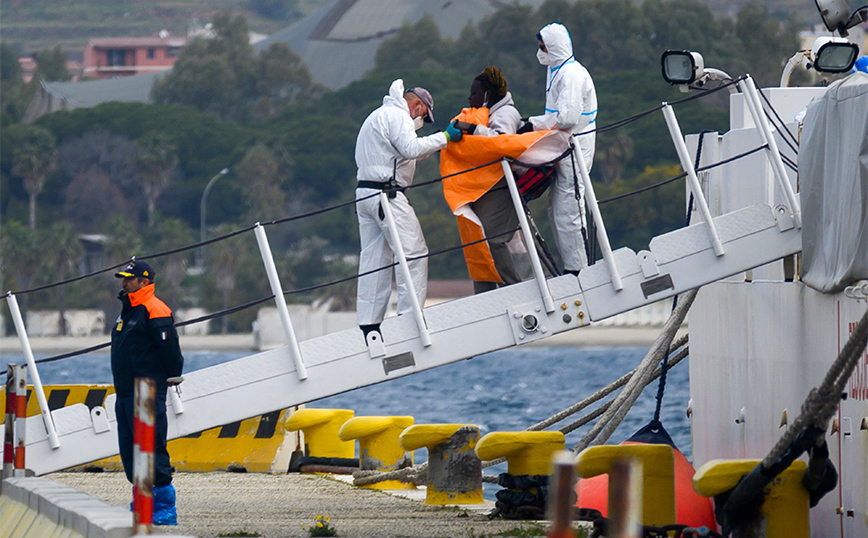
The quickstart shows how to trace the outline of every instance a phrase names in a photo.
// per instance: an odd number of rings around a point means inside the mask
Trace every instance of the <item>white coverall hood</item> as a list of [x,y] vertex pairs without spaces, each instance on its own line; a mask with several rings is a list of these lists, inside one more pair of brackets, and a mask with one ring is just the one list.
[[548,52],[547,56],[539,53],[547,63],[545,114],[528,118],[535,130],[556,129],[573,134],[583,133],[573,139],[576,148],[570,158],[563,159],[555,165],[556,177],[549,194],[549,215],[558,249],[563,259],[566,270],[575,271],[587,265],[582,230],[584,219],[584,203],[577,203],[576,191],[580,198],[584,198],[584,184],[579,175],[577,160],[582,158],[587,169],[591,169],[594,155],[597,106],[596,94],[592,78],[588,72],[573,56],[572,43],[567,29],[561,24],[553,23],[543,27],[539,34]]
[[405,92],[403,79],[395,79],[390,86],[388,94],[383,97],[383,105],[396,106],[403,109],[409,114],[409,107],[404,97]]
[[568,31],[562,24],[556,23],[551,23],[542,28],[539,33],[548,52],[547,53],[546,62],[542,64],[552,67],[556,67],[564,62],[573,56],[573,51],[571,39]]

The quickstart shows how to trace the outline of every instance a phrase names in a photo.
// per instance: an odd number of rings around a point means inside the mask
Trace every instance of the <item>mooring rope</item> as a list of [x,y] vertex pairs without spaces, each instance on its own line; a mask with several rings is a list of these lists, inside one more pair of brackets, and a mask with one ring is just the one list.
[[[529,426],[525,431],[540,431],[577,413],[605,397],[626,384],[635,373],[635,368],[610,384],[584,399],[544,420]],[[398,480],[406,482],[423,483],[427,482],[427,462],[416,467],[387,472],[377,471],[360,471],[353,474],[355,486],[368,485],[388,480]],[[613,401],[609,401],[559,430],[566,435],[597,418],[610,408]],[[669,364],[670,368],[676,365],[689,355],[689,348],[684,348],[671,359]],[[674,352],[688,343],[688,335],[683,335],[670,345],[669,352]],[[482,463],[483,469],[506,462],[504,457]],[[659,377],[662,373],[662,368],[658,368],[650,378],[645,382],[645,386]],[[497,475],[483,475],[483,482],[497,483]]]
[[573,452],[579,452],[592,444],[600,445],[606,442],[623,419],[641,392],[645,385],[650,382],[657,366],[668,349],[687,312],[692,304],[698,290],[694,289],[684,293],[652,346],[630,380],[615,399],[610,407],[580,442],[573,447]]

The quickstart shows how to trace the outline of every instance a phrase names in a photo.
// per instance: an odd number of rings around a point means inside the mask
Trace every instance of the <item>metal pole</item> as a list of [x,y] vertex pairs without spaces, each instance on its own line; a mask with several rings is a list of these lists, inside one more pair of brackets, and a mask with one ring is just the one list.
[[287,337],[289,352],[296,368],[299,380],[303,380],[308,377],[291,321],[276,267],[264,228],[257,222],[254,229],[255,234],[270,285],[274,296],[280,319]]
[[16,397],[15,408],[15,445],[14,468],[13,476],[18,477],[22,477],[26,476],[26,463],[25,465],[26,441],[25,437],[26,431],[27,384],[27,367],[23,365],[16,365],[14,371],[14,379]]
[[7,300],[21,346],[24,355],[33,381],[33,388],[37,398],[51,448],[55,449],[60,447],[59,439],[51,415],[29,341],[26,331],[25,325],[15,296],[11,291],[7,293]]
[[547,313],[552,313],[555,309],[554,303],[546,280],[543,271],[542,266],[534,241],[515,180],[514,176],[507,160],[504,158],[501,163],[516,213],[518,217],[521,229],[528,252],[533,272]]
[[547,503],[547,519],[552,522],[546,534],[547,538],[573,538],[572,519],[574,505],[575,469],[575,455],[567,451],[562,451],[555,454],[552,461],[553,470],[550,481]]
[[681,164],[687,175],[688,184],[693,194],[700,214],[706,225],[714,251],[717,256],[724,256],[724,249],[703,193],[680,128],[671,105],[664,102],[662,111],[674,145],[680,160]]
[[[207,197],[214,183],[222,176],[227,174],[229,170],[224,168],[209,181],[204,190],[200,202],[200,242],[204,242],[206,234],[206,203]],[[199,267],[204,266],[204,254],[203,247],[199,247],[198,253],[199,255]]]
[[[585,188],[585,198],[592,216],[597,232],[597,236],[603,257],[608,267],[613,286],[616,291],[623,290],[623,285],[617,267],[615,263],[612,251],[605,227],[586,164],[581,154],[575,156],[575,160],[578,162],[580,174]],[[589,265],[592,260],[588,260]]]
[[424,347],[428,347],[432,345],[432,340],[425,321],[416,291],[413,288],[411,276],[404,251],[398,234],[397,229],[386,192],[381,192],[379,196],[380,204],[383,210],[392,241],[391,247],[395,256],[398,260],[400,270],[408,288],[408,293],[411,303],[415,320],[419,331],[421,341]]
[[637,459],[628,458],[614,461],[609,476],[609,490],[608,495],[609,519],[610,523],[609,534],[612,538],[639,538],[643,537],[642,526],[642,489],[643,485],[642,468],[642,462]]
[[151,534],[152,530],[154,505],[153,492],[154,462],[155,430],[155,382],[152,378],[138,377],[135,381],[134,406],[133,486],[133,529],[136,535],[143,534]]
[[791,208],[795,226],[801,229],[801,218],[800,205],[785,169],[776,140],[763,111],[758,92],[752,77],[748,77],[744,80],[745,98],[750,100],[754,104],[749,109],[753,117],[754,122],[757,128],[763,135],[768,145],[766,152],[775,175]]
[[16,365],[10,362],[7,366],[7,377],[5,387],[6,402],[5,406],[4,451],[2,475],[0,481],[13,476],[14,466],[15,442],[15,410],[17,398],[15,388],[15,377]]

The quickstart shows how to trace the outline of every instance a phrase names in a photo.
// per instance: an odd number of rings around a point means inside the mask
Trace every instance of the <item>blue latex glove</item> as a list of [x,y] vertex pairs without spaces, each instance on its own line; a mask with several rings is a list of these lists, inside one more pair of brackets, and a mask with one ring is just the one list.
[[446,137],[448,142],[456,142],[460,140],[462,136],[462,131],[456,127],[456,122],[452,121],[454,122],[450,123],[445,132]]

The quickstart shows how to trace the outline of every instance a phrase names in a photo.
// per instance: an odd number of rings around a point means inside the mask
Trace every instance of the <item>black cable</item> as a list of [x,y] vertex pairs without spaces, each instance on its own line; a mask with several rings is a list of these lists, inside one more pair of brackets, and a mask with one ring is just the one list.
[[[273,299],[275,295],[271,295],[218,312],[181,322],[175,323],[174,327],[180,327],[214,319],[244,310]],[[397,262],[365,272],[353,275],[325,283],[292,290],[284,291],[283,295],[290,295],[307,292],[352,280],[397,266]],[[432,252],[422,256],[407,258],[407,261],[415,261],[460,249],[506,235],[513,234],[521,228],[516,228],[511,230],[470,242]],[[42,364],[82,355],[111,346],[110,341],[98,345],[83,349],[41,359],[35,361],[36,364]]]
[[782,161],[792,170],[797,172],[798,171],[798,167],[796,163],[794,162],[788,157],[782,154],[781,155]]
[[[783,121],[776,110],[771,103],[767,96],[760,90],[758,92],[774,115],[781,127],[778,132],[785,132],[795,145],[798,146],[799,142],[793,133],[789,129]],[[798,150],[792,145],[789,145],[797,155]],[[766,112],[767,117],[771,120],[771,116]],[[788,137],[781,136],[786,141]],[[774,126],[778,129],[778,124]]]
[[[598,201],[598,205],[627,197],[647,191],[677,180],[686,177],[686,172],[683,172],[679,175],[646,187]],[[741,158],[745,157],[769,147],[765,144],[758,147],[705,167],[697,168],[697,172],[709,170],[729,163]]]
[[572,137],[584,136],[595,132],[600,133],[615,129],[636,121],[641,118],[660,110],[667,105],[676,105],[699,99],[717,92],[729,87],[745,79],[745,75],[710,90],[705,90],[674,101],[665,102],[653,108],[614,122],[605,126],[589,131],[573,134]]

